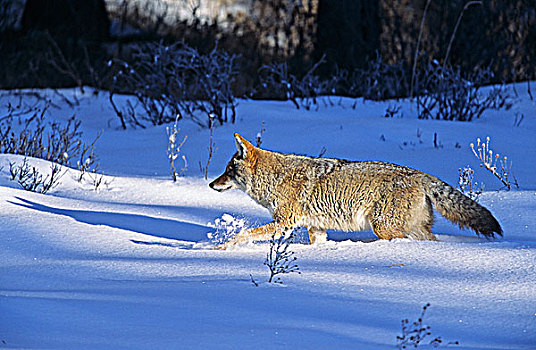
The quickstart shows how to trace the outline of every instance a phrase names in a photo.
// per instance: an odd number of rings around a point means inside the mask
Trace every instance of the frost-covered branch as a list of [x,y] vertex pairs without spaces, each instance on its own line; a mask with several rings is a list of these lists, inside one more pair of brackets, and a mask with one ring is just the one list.
[[266,130],[265,126],[265,122],[263,121],[262,121],[261,128],[259,132],[257,133],[256,138],[256,147],[260,147],[262,143],[262,136],[263,134]]
[[[510,179],[512,162],[509,163],[507,157],[505,156],[501,158],[499,154],[493,152],[490,148],[490,137],[487,137],[485,143],[481,142],[480,138],[477,138],[476,150],[473,143],[470,144],[473,153],[480,161],[482,166],[492,173],[496,178],[500,180],[507,189],[510,190],[512,185],[519,187],[515,178],[513,184]],[[500,165],[500,168],[497,166]]]
[[187,163],[186,158],[183,154],[182,158],[184,162],[184,167],[178,174],[175,166],[175,160],[179,157],[180,150],[187,139],[187,135],[185,135],[182,141],[177,144],[177,136],[180,130],[177,125],[179,119],[179,115],[177,115],[175,122],[172,128],[166,126],[166,130],[168,138],[168,145],[167,154],[170,164],[170,173],[174,183],[180,175],[185,172],[187,168]]

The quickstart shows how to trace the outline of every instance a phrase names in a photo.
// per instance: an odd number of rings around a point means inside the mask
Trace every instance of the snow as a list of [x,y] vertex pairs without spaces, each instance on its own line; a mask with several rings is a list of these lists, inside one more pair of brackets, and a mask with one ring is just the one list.
[[[178,139],[188,136],[178,156],[185,155],[190,167],[175,184],[169,177],[167,125],[122,131],[105,94],[71,89],[62,90],[61,95],[79,102],[72,108],[53,90],[40,90],[57,105],[46,112],[50,120],[65,121],[74,114],[80,121],[87,143],[103,132],[95,147],[105,181],[96,191],[90,177],[79,183],[76,169],[65,169],[59,185],[46,194],[26,192],[9,179],[9,162],[21,162],[23,157],[0,154],[0,349],[395,349],[402,319],[417,320],[425,303],[431,303],[423,323],[432,327],[430,340],[439,335],[445,341],[459,341],[462,349],[536,349],[536,194],[535,159],[536,105],[521,83],[515,87],[520,96],[511,110],[489,111],[471,123],[417,120],[415,106],[408,100],[379,102],[361,101],[352,109],[353,100],[333,98],[334,106],[320,105],[318,111],[296,110],[291,102],[239,100],[236,123],[217,127],[214,131],[215,152],[209,167],[209,180],[205,180],[198,166],[207,164],[209,131],[187,121],[179,121]],[[213,237],[241,227],[259,225],[270,220],[269,212],[238,190],[221,193],[209,189],[208,182],[220,173],[235,150],[234,131],[253,141],[263,126],[262,147],[279,151],[317,156],[325,146],[325,156],[359,160],[382,160],[410,166],[435,175],[456,186],[459,168],[469,165],[475,170],[475,179],[486,184],[479,201],[493,212],[504,228],[504,238],[491,242],[458,228],[438,216],[434,229],[439,242],[420,242],[407,240],[379,241],[369,232],[353,233],[329,232],[328,243],[312,246],[302,243],[292,244],[301,274],[282,275],[283,285],[266,283],[269,271],[263,264],[269,247],[268,243],[248,244],[225,251],[214,250]],[[511,191],[499,191],[501,184],[479,166],[468,144],[490,136],[492,149],[513,162],[513,172],[521,187]],[[387,107],[400,105],[399,117],[383,118]],[[29,162],[46,174],[51,164],[32,158]],[[1,109],[15,96],[5,93],[0,99]],[[434,132],[443,147],[433,146]],[[520,125],[516,126],[516,115],[525,115]],[[22,98],[30,104],[35,98],[29,95]],[[307,241],[303,231],[298,241]],[[117,98],[124,103],[128,96]]]

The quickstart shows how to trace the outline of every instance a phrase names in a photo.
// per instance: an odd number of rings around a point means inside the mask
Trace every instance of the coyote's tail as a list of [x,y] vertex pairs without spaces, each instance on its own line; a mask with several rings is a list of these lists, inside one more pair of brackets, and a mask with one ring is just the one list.
[[495,238],[496,234],[502,237],[502,228],[490,211],[448,184],[428,174],[424,180],[427,195],[438,212],[447,219],[457,224],[462,228],[470,228],[478,234],[482,234],[487,238]]

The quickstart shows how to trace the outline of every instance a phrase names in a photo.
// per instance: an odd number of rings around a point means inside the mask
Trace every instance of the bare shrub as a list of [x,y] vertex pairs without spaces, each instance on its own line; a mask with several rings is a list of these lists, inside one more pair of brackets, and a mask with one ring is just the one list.
[[377,55],[376,59],[369,61],[367,69],[358,69],[354,71],[349,80],[348,94],[351,96],[361,96],[366,99],[375,100],[384,100],[401,97],[406,95],[409,88],[409,84],[406,69],[402,61],[395,64],[389,64],[383,61],[381,56]]
[[[98,168],[98,157],[94,151],[94,146],[99,137],[100,133],[91,144],[87,144],[82,141],[82,133],[79,129],[81,123],[73,116],[64,124],[57,122],[45,123],[45,114],[48,108],[48,103],[41,107],[30,107],[20,104],[15,106],[9,105],[7,109],[7,113],[0,121],[0,153],[22,155],[26,157],[40,158],[56,164],[76,167],[80,172],[78,181],[82,180],[84,174],[91,172],[95,173]],[[18,173],[30,173],[22,170]],[[50,179],[54,179],[54,170]],[[34,178],[38,179],[36,173]],[[76,164],[71,164],[76,160]]]
[[100,173],[92,172],[88,174],[90,179],[90,183],[91,183],[95,191],[98,191],[101,187],[103,185],[107,187],[110,185],[113,180],[114,179],[108,180],[106,180],[104,175]]
[[399,114],[400,110],[401,110],[401,106],[395,104],[393,105],[389,104],[385,111],[384,117],[387,118],[391,118],[398,117],[396,116],[402,117],[402,113]]
[[[54,37],[47,31],[44,34],[50,49],[45,54],[45,62],[58,73],[66,78],[71,80],[80,90],[83,94],[84,90],[83,86],[84,84],[83,79],[79,70],[74,60],[68,59],[60,46]],[[85,56],[87,59],[87,48],[85,47]]]
[[46,160],[63,165],[67,165],[72,158],[78,156],[85,147],[81,139],[82,134],[79,130],[81,122],[72,117],[63,125],[57,122],[45,123],[44,116],[48,108],[48,104],[43,107],[37,109],[25,118],[19,118],[23,130],[17,131],[14,124],[14,120],[13,116],[16,112],[17,108],[12,109],[10,113],[3,121],[0,125],[0,153],[17,154]]
[[95,152],[94,149],[95,144],[100,137],[102,133],[99,133],[94,141],[90,144],[81,144],[77,162],[76,163],[77,168],[79,172],[78,182],[81,182],[86,174],[91,173],[97,173],[99,165],[98,162],[98,157]]
[[289,246],[296,236],[296,228],[287,228],[279,232],[274,233],[274,234],[270,240],[270,248],[265,261],[264,264],[268,267],[270,274],[268,281],[270,283],[283,283],[279,275],[296,272],[300,275],[299,266],[294,262],[298,259],[294,256],[294,251],[289,250]]
[[418,116],[421,119],[454,120],[459,121],[470,121],[481,116],[484,111],[491,109],[508,109],[512,107],[513,101],[504,86],[493,86],[487,94],[483,94],[480,90],[483,85],[489,81],[491,73],[488,69],[479,69],[464,78],[459,69],[444,68],[435,63],[431,63],[420,75],[416,84]]
[[298,79],[293,75],[289,73],[288,66],[286,63],[276,63],[274,62],[270,64],[262,66],[259,70],[260,85],[259,90],[265,91],[270,91],[274,97],[274,98],[282,100],[291,100],[298,110],[300,106],[297,100],[296,82]]
[[297,109],[302,107],[309,111],[313,106],[318,108],[320,99],[324,96],[334,94],[343,75],[335,75],[326,80],[315,74],[315,72],[321,64],[325,62],[324,57],[312,66],[303,77],[299,77],[289,72],[287,62],[279,63],[274,62],[263,66],[258,71],[260,83],[257,93],[262,96],[273,96],[273,98],[292,101]]
[[[397,341],[396,349],[405,349],[409,347],[413,348],[417,348],[421,345],[425,345],[424,340],[431,336],[430,326],[424,325],[424,321],[425,313],[430,305],[429,303],[424,306],[420,316],[415,322],[411,322],[407,319],[403,319],[401,322],[402,330],[402,335],[396,337]],[[434,347],[442,346],[444,342],[440,337],[436,337],[427,343]],[[449,342],[445,344],[446,346],[451,345],[459,345],[458,340],[453,342]]]
[[[336,69],[327,79],[323,79],[321,75],[311,74],[317,69],[318,65],[301,80],[288,71],[286,64],[277,64],[265,65],[260,71],[259,78],[262,82],[261,89],[268,90],[279,99],[290,100],[298,107],[301,105],[308,109],[312,106],[318,107],[318,101],[323,101],[325,105],[335,105],[331,99],[332,95],[355,97],[363,97],[364,99],[381,101],[406,96],[409,90],[409,86],[407,68],[403,62],[389,64],[383,61],[382,57],[378,54],[375,59],[370,61],[365,69],[355,69],[351,71],[344,69]],[[358,100],[355,100],[352,108],[356,109]],[[324,97],[319,100],[319,96]]]
[[60,179],[63,174],[61,173],[62,169],[61,165],[53,163],[51,163],[51,171],[49,175],[43,176],[36,167],[31,167],[28,163],[26,156],[23,160],[22,164],[9,163],[11,180],[18,182],[23,189],[27,191],[36,192],[45,194],[50,190],[58,185]]
[[[137,120],[136,112],[135,108],[130,101],[126,101],[126,107],[122,108],[118,107],[113,98],[114,93],[115,91],[113,87],[109,93],[109,100],[112,107],[114,111],[119,119],[121,123],[121,127],[126,130],[127,124],[131,126],[138,126],[142,128],[146,127]],[[114,81],[117,81],[116,77],[114,77]]]
[[[132,58],[132,63],[118,60],[110,64],[115,67],[116,71],[113,77],[114,87],[111,91],[110,101],[113,105],[113,94],[121,90],[133,92],[145,114],[141,119],[154,125],[158,125],[173,122],[178,114],[180,120],[184,115],[201,126],[208,127],[210,122],[210,115],[214,115],[216,120],[221,124],[229,121],[234,122],[236,117],[236,100],[231,88],[232,83],[236,75],[235,56],[220,50],[216,47],[207,54],[202,54],[193,48],[184,43],[178,43],[169,45],[159,42],[138,46]],[[114,109],[121,120],[122,126],[126,127],[125,114],[115,106]]]

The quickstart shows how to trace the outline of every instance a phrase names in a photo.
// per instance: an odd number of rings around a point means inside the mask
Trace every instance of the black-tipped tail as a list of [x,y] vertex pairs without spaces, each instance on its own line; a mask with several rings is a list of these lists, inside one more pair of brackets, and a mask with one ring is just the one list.
[[427,194],[438,212],[447,219],[463,228],[470,228],[478,234],[490,239],[503,235],[503,231],[497,219],[492,215],[490,211],[451,186],[444,182],[429,175],[426,180],[427,188]]

